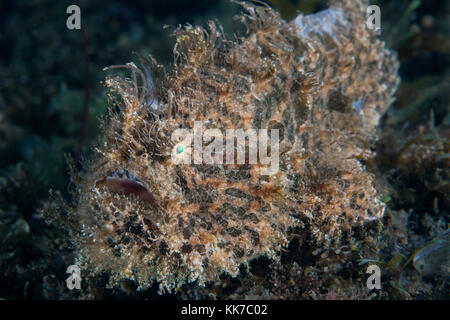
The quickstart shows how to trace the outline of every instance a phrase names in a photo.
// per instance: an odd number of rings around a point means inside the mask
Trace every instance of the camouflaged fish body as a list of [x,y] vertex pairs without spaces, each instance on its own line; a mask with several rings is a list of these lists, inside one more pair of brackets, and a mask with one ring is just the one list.
[[[233,41],[227,40],[212,22],[207,30],[190,26],[176,30],[175,65],[171,71],[163,71],[156,65],[139,69],[133,63],[125,66],[131,70],[132,78],[109,77],[107,83],[119,97],[120,112],[115,111],[105,125],[104,135],[97,149],[98,157],[80,174],[76,202],[69,211],[70,226],[79,254],[78,264],[91,273],[108,272],[113,282],[125,278],[133,279],[143,288],[156,280],[167,290],[177,289],[184,283],[197,280],[200,284],[217,279],[222,272],[235,276],[240,265],[264,254],[277,261],[281,247],[288,245],[293,229],[300,230],[299,236],[321,251],[355,246],[356,242],[350,231],[352,227],[381,217],[385,209],[374,186],[373,177],[360,162],[373,156],[370,148],[379,118],[391,103],[398,82],[396,58],[365,24],[365,1],[334,2],[327,10],[311,15],[301,15],[287,24],[273,9],[242,3],[247,13],[240,18],[247,30],[246,36]],[[263,164],[175,164],[172,157],[178,146],[170,137],[177,128],[193,128],[195,121],[202,122],[204,129],[216,128],[224,132],[228,129],[279,129],[279,171],[272,175],[262,175]]]

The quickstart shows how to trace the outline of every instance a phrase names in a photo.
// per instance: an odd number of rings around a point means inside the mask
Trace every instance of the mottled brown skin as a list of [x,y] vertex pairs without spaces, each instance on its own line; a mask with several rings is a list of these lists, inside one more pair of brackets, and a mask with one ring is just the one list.
[[[108,271],[113,282],[125,278],[135,279],[142,288],[150,285],[154,279],[160,282],[160,289],[177,290],[182,284],[197,280],[200,284],[217,279],[223,271],[236,276],[240,265],[264,254],[276,260],[281,249],[288,244],[294,226],[312,236],[311,246],[321,252],[354,247],[358,243],[350,228],[383,216],[384,207],[374,186],[373,177],[360,162],[373,156],[370,149],[379,117],[390,104],[398,82],[396,58],[365,25],[365,7],[361,1],[349,0],[332,5],[324,14],[299,18],[303,26],[315,26],[314,30],[283,21],[273,9],[243,4],[249,14],[241,18],[249,33],[237,41],[225,40],[212,22],[208,32],[198,26],[176,29],[175,66],[168,73],[153,63],[154,85],[151,91],[137,88],[145,85],[144,74],[132,65],[133,79],[108,78],[107,83],[120,98],[121,112],[114,114],[105,126],[105,134],[98,148],[98,158],[81,174],[77,200],[70,213],[78,223],[71,227],[79,252],[79,263],[92,273]],[[169,139],[176,128],[193,128],[194,121],[204,121],[205,128],[218,128],[224,131],[231,128],[275,128],[280,130],[280,171],[272,176],[261,175],[261,165],[199,165],[175,164],[171,157],[177,145]],[[122,169],[134,177],[129,179],[107,177]],[[157,114],[146,102],[150,98],[157,100],[162,111]]]

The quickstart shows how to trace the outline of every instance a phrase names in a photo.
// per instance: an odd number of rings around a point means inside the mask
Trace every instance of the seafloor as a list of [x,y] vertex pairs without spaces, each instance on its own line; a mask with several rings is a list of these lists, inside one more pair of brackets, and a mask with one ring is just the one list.
[[[323,274],[324,266],[318,266],[313,255],[294,238],[282,254],[281,264],[262,258],[251,262],[249,270],[243,270],[237,278],[223,276],[220,285],[199,287],[194,284],[183,286],[177,294],[157,295],[157,285],[144,291],[137,291],[134,282],[126,281],[119,287],[107,288],[107,275],[91,278],[84,291],[71,291],[66,288],[66,269],[74,259],[66,234],[55,225],[47,223],[38,211],[48,199],[50,189],[66,192],[70,184],[65,155],[89,157],[91,151],[89,147],[99,134],[98,117],[105,112],[107,104],[103,67],[129,61],[133,51],[143,56],[151,54],[160,62],[168,64],[172,61],[173,28],[163,29],[164,25],[176,26],[187,23],[204,25],[209,19],[218,19],[227,33],[233,33],[232,17],[241,9],[229,1],[187,0],[138,2],[116,1],[79,1],[86,38],[78,31],[67,31],[65,10],[73,1],[39,1],[0,2],[0,220],[0,299],[111,299],[205,298],[309,299],[449,299],[449,271],[441,266],[449,266],[450,246],[447,237],[436,240],[448,227],[449,198],[450,53],[450,1],[392,0],[376,1],[382,12],[382,37],[389,47],[398,52],[401,81],[394,104],[383,117],[379,129],[380,138],[375,149],[377,156],[365,165],[376,175],[387,205],[381,235],[376,241],[382,253],[377,262],[383,269],[381,290],[367,289],[364,284],[367,276],[361,260],[373,258],[355,255],[334,275]],[[288,20],[299,10],[309,14],[325,7],[326,1],[306,0],[272,0],[271,4]],[[439,241],[439,249],[432,252],[417,250]],[[85,94],[90,98],[87,116],[83,115]],[[86,51],[88,55],[88,83],[86,79]],[[418,260],[416,264],[406,262],[413,256]],[[82,135],[83,124],[88,130]]]

